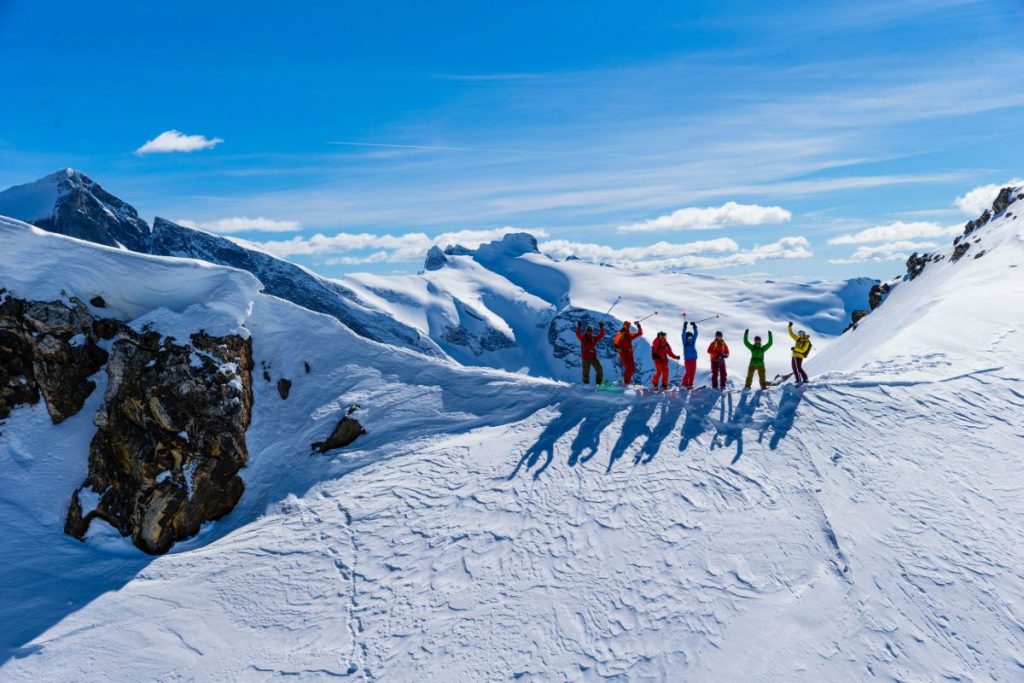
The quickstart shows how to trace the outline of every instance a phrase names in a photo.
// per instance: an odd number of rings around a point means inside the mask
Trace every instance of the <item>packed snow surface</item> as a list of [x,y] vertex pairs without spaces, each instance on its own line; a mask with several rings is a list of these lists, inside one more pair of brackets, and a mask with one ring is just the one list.
[[[60,533],[67,499],[84,474],[92,417],[102,397],[103,377],[82,412],[54,428],[41,404],[14,411],[0,435],[0,610],[5,680],[269,680],[284,676],[370,680],[859,680],[1018,680],[1024,667],[1024,494],[1024,361],[1021,221],[1005,215],[986,227],[965,260],[930,264],[922,276],[901,286],[855,330],[812,355],[807,365],[817,383],[756,393],[631,396],[431,359],[356,336],[335,320],[258,292],[240,271],[106,250],[9,223],[3,239],[24,245],[51,273],[67,272],[75,295],[109,292],[125,317],[206,319],[183,301],[160,299],[160,283],[249,294],[251,306],[229,306],[252,334],[256,365],[295,382],[288,401],[280,400],[273,383],[257,378],[245,492],[236,510],[166,556],[151,559],[100,527],[84,544]],[[320,457],[309,450],[353,403],[368,432],[346,450]],[[48,299],[61,286],[24,273],[21,259],[0,262],[0,287]],[[767,296],[736,303],[752,318],[779,320],[778,302]],[[116,295],[122,270],[147,283],[129,309]],[[524,311],[554,304],[561,284],[519,298]],[[125,264],[85,268],[106,257]]]

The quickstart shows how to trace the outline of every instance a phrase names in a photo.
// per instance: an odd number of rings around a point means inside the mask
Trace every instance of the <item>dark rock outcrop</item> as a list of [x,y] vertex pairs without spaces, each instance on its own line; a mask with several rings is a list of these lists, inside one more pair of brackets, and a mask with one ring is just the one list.
[[952,263],[955,263],[963,257],[971,247],[971,242],[964,241],[957,244],[954,249],[950,259]]
[[335,449],[342,448],[349,445],[362,434],[366,433],[359,421],[350,416],[358,410],[359,406],[350,406],[346,413],[336,426],[329,437],[324,442],[314,442],[311,446],[313,450],[323,453]]
[[14,407],[23,404],[35,404],[42,395],[53,424],[57,424],[78,412],[97,385],[88,378],[96,373],[107,360],[107,353],[97,345],[99,336],[92,316],[81,302],[73,299],[70,306],[58,301],[50,302],[28,301],[8,296],[0,302],[0,418],[6,417]]
[[862,319],[870,314],[870,310],[858,309],[851,312],[851,321],[847,327],[843,331],[844,333],[852,329],[856,329],[857,325]]
[[891,285],[888,283],[877,283],[871,287],[869,294],[869,307],[871,311],[877,309],[882,303],[891,290]]
[[252,366],[251,341],[237,336],[213,337],[201,332],[191,336],[191,345],[181,345],[152,331],[140,335],[126,328],[113,344],[107,368],[108,380],[103,406],[94,419],[98,429],[90,444],[88,477],[73,495],[65,526],[66,533],[83,539],[93,518],[106,521],[147,553],[165,553],[175,542],[196,534],[204,522],[219,519],[233,508],[245,489],[238,472],[248,459],[244,433],[250,423],[252,400],[251,376]]
[[424,264],[424,269],[430,271],[440,270],[442,268],[446,265],[448,261],[444,253],[438,246],[432,246],[428,252]]
[[906,263],[907,273],[908,278],[912,280],[919,276],[923,271],[929,261],[929,254],[920,255],[915,251],[908,259]]
[[289,396],[292,385],[291,381],[285,378],[280,378],[277,383],[277,389],[280,396],[282,400],[286,400]]

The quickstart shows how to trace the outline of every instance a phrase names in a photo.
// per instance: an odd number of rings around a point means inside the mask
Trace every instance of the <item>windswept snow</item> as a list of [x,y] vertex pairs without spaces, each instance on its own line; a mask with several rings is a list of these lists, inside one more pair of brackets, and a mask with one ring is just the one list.
[[[360,338],[335,320],[256,291],[244,272],[105,250],[70,240],[32,252],[51,273],[66,269],[79,296],[132,269],[141,281],[198,279],[196,296],[209,296],[213,283],[251,296],[251,305],[231,307],[251,332],[257,367],[294,382],[290,399],[281,401],[272,382],[256,379],[245,493],[234,511],[164,557],[146,558],[128,544],[98,533],[82,544],[61,534],[65,502],[84,475],[86,448],[102,385],[79,414],[53,428],[41,405],[18,409],[0,428],[1,619],[5,625],[0,678],[15,680],[269,680],[285,676],[394,680],[860,680],[1018,680],[1024,665],[1024,544],[1019,527],[1024,514],[1024,389],[1019,326],[1024,320],[1019,271],[1024,249],[1014,216],[1002,216],[979,232],[986,256],[929,265],[922,277],[903,284],[853,332],[815,351],[807,366],[825,382],[755,393],[633,397],[440,360]],[[628,278],[605,285],[588,270],[523,254],[501,267],[453,258],[452,297],[431,274],[394,285],[388,303],[411,318],[460,314],[453,300],[489,309],[519,337],[517,317],[472,299],[486,289],[522,311],[546,311],[586,278],[572,304],[597,310]],[[774,322],[799,313],[801,290],[769,287],[746,294],[712,288],[737,319]],[[368,432],[348,448],[325,457],[308,451],[353,404]],[[196,312],[142,290],[126,317],[172,312],[184,321]],[[25,295],[59,286],[22,273],[12,260],[0,265],[0,287],[14,280]],[[657,288],[665,274],[633,283],[637,307],[662,305]],[[804,292],[839,309],[843,290],[811,287]],[[22,249],[52,237],[17,225]],[[81,271],[70,260],[108,259],[125,262]],[[723,282],[690,276],[695,295]]]

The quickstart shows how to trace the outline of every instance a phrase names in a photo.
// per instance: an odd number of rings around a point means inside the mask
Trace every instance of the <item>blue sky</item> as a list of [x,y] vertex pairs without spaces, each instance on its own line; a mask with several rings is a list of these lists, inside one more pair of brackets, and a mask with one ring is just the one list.
[[[230,234],[334,276],[353,270],[414,272],[431,242],[487,240],[510,228],[536,231],[548,252],[645,267],[680,267],[718,274],[760,273],[801,278],[895,275],[908,251],[950,241],[949,232],[976,212],[986,193],[970,190],[1024,176],[1024,3],[974,0],[865,0],[855,3],[763,2],[519,2],[85,3],[0,0],[0,59],[6,103],[0,106],[0,187],[25,182],[67,165],[84,171],[151,219],[155,214]],[[146,149],[196,144],[204,150],[137,152]]]

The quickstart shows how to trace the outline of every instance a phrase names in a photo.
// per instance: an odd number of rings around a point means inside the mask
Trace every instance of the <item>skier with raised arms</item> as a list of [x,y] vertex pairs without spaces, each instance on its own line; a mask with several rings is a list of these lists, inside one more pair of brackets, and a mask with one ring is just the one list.
[[576,335],[581,344],[582,368],[582,379],[584,384],[589,384],[591,367],[596,371],[596,384],[600,386],[603,382],[603,369],[596,351],[596,346],[605,336],[604,322],[599,322],[599,332],[595,337],[592,327],[588,326],[584,331],[582,325],[582,321],[578,321]]
[[809,379],[807,374],[802,367],[803,360],[809,355],[812,345],[809,336],[803,329],[794,334],[793,323],[789,321],[788,326],[789,334],[795,343],[792,349],[792,357],[791,366],[793,373],[794,381],[798,384],[807,383]]
[[643,335],[642,325],[637,321],[637,332],[631,332],[631,322],[627,320],[623,322],[622,328],[615,336],[613,340],[613,344],[619,355],[620,361],[623,367],[623,383],[629,386],[632,382],[635,369],[635,361],[633,353],[633,341],[637,338]]
[[750,390],[754,374],[758,374],[761,390],[766,390],[768,386],[766,379],[766,373],[764,356],[773,343],[772,331],[768,331],[768,343],[762,345],[762,340],[760,336],[755,336],[752,344],[749,339],[749,329],[744,331],[744,344],[751,353],[751,358],[745,382],[745,389]]
[[660,330],[657,334],[651,350],[652,356],[655,366],[655,372],[653,382],[653,389],[658,390],[660,379],[661,390],[667,390],[669,385],[669,357],[677,360],[681,357],[674,353],[667,339],[667,334]]
[[726,342],[725,343],[722,331],[716,331],[714,340],[712,341],[707,350],[711,360],[712,388],[716,390],[720,388],[724,390],[726,387],[727,373],[726,368],[726,360],[729,356],[729,348]]
[[682,382],[683,388],[690,390],[694,383],[698,356],[698,352],[696,344],[698,336],[697,324],[694,322],[689,323],[692,327],[692,332],[687,332],[686,323],[684,321],[683,332],[683,344],[684,374]]

